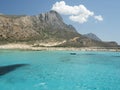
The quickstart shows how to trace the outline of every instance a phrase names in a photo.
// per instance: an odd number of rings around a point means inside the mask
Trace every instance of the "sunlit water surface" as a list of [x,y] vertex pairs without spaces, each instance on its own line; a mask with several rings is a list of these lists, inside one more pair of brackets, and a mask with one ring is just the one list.
[[3,66],[15,64],[29,64],[29,65],[21,67],[18,68],[4,75],[0,75],[0,90],[120,90],[120,53],[118,52],[91,52],[71,51],[30,51],[4,50],[0,50],[0,66]]

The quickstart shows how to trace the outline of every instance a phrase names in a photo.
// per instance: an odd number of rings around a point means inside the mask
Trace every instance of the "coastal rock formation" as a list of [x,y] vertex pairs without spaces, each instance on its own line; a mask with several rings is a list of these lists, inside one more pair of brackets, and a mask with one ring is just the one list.
[[22,43],[20,42],[30,43],[36,45],[42,45],[41,43],[45,42],[46,43],[52,42],[57,43],[55,42],[59,43],[56,45],[55,43],[55,46],[69,46],[73,47],[96,46],[102,46],[100,47],[106,46],[110,47],[117,46],[117,44],[110,43],[106,42],[101,42],[103,41],[97,40],[97,41],[88,37],[86,37],[83,35],[79,34],[76,30],[72,25],[68,25],[64,23],[62,17],[55,11],[48,11],[50,12],[40,14],[38,15],[33,16],[21,15],[0,15],[0,44],[7,43],[15,43],[17,42]]

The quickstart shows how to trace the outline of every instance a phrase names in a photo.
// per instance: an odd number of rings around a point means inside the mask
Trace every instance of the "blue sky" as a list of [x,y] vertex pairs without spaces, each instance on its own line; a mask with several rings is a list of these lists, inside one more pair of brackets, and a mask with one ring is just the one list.
[[[91,12],[94,12],[94,15],[88,17],[86,22],[81,23],[76,21],[70,20],[69,17],[73,15],[72,14],[66,15],[64,13],[60,12],[64,20],[67,24],[72,24],[77,30],[79,32],[82,34],[89,33],[91,32],[94,33],[102,39],[102,40],[107,41],[117,41],[120,45],[120,17],[120,0],[64,0],[65,4],[68,6],[72,7],[82,5],[88,10]],[[61,0],[0,0],[0,13],[5,14],[21,15],[22,14],[31,15],[35,15],[39,14],[43,12],[47,12],[52,9],[53,5],[55,5],[56,2],[61,2]],[[97,15],[101,15],[103,19],[104,20],[100,21],[94,18],[95,16],[99,16]]]

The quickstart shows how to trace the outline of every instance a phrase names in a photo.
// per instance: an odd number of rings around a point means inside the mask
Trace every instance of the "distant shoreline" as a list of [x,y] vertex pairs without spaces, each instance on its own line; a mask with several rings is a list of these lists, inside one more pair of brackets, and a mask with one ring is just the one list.
[[33,47],[33,45],[23,44],[6,44],[4,45],[0,45],[0,50],[30,50],[35,51],[48,50],[61,50],[74,51],[105,51],[116,52],[120,52],[120,49],[114,48],[110,48],[108,49],[104,47],[82,47],[78,48],[74,47]]

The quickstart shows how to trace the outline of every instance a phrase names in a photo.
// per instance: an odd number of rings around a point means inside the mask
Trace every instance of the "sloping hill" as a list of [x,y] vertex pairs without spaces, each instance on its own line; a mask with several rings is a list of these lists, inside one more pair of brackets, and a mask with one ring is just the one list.
[[66,47],[70,46],[74,47],[95,46],[102,46],[100,47],[106,46],[110,47],[117,46],[117,44],[110,43],[99,41],[97,41],[88,37],[86,37],[78,33],[72,25],[69,25],[65,24],[61,16],[55,11],[48,11],[50,12],[40,14],[35,16],[31,16],[21,15],[17,16],[13,15],[0,15],[0,41],[1,45],[4,41],[4,43],[21,42],[26,42],[26,43],[30,42],[33,44],[39,44],[42,42],[46,42],[48,43],[52,41],[53,42],[63,42],[54,46],[66,46]]
[[92,39],[98,41],[102,41],[99,37],[92,33],[87,33],[89,34],[84,34],[84,36]]

